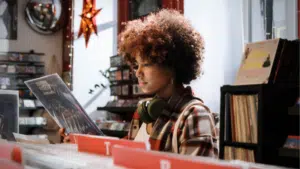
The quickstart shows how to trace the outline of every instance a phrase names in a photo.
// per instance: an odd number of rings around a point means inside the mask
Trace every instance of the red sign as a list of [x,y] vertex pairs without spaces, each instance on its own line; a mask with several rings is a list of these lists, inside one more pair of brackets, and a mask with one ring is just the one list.
[[22,158],[21,149],[17,146],[13,144],[3,143],[1,143],[0,146],[0,159],[6,159],[14,161],[21,164],[22,162]]
[[[201,157],[195,157],[165,153],[153,151],[148,151],[126,148],[127,147],[114,146],[112,150],[114,164],[128,168],[135,169],[145,169],[149,168],[154,169],[184,169],[182,168],[191,169],[242,169],[239,166],[222,161]],[[130,159],[134,159],[134,163],[132,160]]]
[[77,144],[77,136],[80,134],[75,134],[71,133],[69,134],[70,142],[70,143]]
[[111,156],[112,154],[112,148],[114,145],[118,145],[133,148],[137,148],[146,150],[146,143],[142,142],[137,142],[128,140],[120,139],[113,137],[94,136],[88,135],[76,135],[77,137],[78,151],[82,152],[86,152],[98,154],[102,155]]
[[24,167],[19,164],[9,160],[4,159],[0,159],[0,164],[1,168],[6,169],[24,169]]

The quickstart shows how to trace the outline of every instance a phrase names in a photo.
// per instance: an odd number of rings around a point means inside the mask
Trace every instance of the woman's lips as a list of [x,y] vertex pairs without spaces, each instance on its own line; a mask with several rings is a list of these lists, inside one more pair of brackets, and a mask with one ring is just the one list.
[[147,83],[148,82],[139,82],[139,86],[145,86]]

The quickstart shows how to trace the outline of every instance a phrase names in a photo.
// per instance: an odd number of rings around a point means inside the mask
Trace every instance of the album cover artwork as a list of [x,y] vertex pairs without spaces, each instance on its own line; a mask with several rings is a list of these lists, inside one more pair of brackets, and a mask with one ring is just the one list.
[[35,79],[31,80],[25,81],[25,83],[32,92],[40,101],[57,123],[61,128],[65,128],[67,133],[77,133],[99,135],[104,135],[102,132],[90,118],[73,95],[69,89],[61,79],[58,74],[52,74]]
[[256,84],[261,84],[268,83],[270,74],[271,74],[271,70],[273,66],[276,54],[280,39],[274,39],[270,40],[258,42],[246,44],[241,65],[235,82],[235,85]]

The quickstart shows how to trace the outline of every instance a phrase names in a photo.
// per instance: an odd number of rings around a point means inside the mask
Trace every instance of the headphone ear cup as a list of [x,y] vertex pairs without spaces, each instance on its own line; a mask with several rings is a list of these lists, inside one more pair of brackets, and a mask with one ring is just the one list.
[[147,109],[149,116],[151,116],[151,118],[156,120],[161,114],[163,110],[167,107],[167,102],[162,99],[157,98],[153,98],[155,99],[152,99],[150,103],[148,104]]
[[146,107],[146,101],[142,103],[138,106],[137,110],[141,120],[145,123],[147,124],[153,122],[154,120],[149,114]]

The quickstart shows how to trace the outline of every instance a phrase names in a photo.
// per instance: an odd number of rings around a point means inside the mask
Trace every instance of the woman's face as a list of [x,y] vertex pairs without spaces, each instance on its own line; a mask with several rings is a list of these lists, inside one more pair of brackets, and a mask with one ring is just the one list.
[[137,58],[136,56],[136,65],[133,67],[135,71],[136,77],[138,78],[138,82],[140,87],[145,94],[155,94],[163,96],[166,92],[171,90],[173,85],[172,80],[172,74],[170,70],[161,66],[157,65],[159,64],[154,64],[147,61],[143,60],[138,56]]

